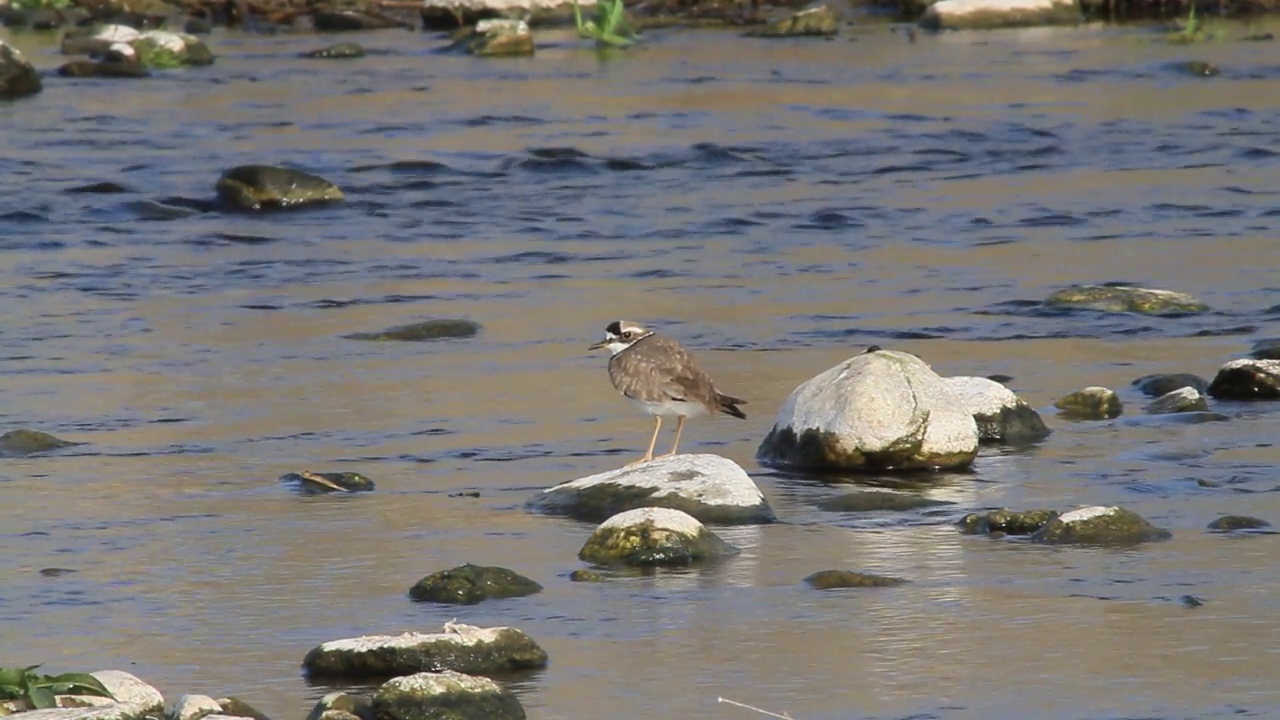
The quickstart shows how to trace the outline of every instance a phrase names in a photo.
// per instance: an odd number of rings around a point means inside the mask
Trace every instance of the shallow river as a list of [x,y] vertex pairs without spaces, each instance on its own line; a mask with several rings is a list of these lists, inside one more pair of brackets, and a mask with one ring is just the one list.
[[[237,695],[279,719],[300,718],[325,688],[306,685],[298,664],[314,644],[355,634],[437,629],[447,620],[519,626],[550,651],[549,669],[513,681],[531,718],[751,718],[720,695],[806,720],[858,718],[1280,718],[1280,535],[1214,536],[1204,526],[1224,512],[1280,519],[1280,404],[1217,404],[1230,423],[1146,424],[1130,380],[1152,372],[1212,373],[1260,338],[1280,335],[1280,49],[1275,44],[1226,41],[1173,48],[1141,28],[904,35],[883,26],[853,29],[834,42],[772,42],[716,32],[654,31],[641,49],[606,60],[565,33],[548,33],[535,59],[486,61],[438,54],[438,36],[393,31],[356,36],[373,54],[353,62],[296,59],[332,37],[213,34],[216,66],[139,81],[47,80],[41,96],[0,106],[0,430],[29,427],[87,444],[48,456],[0,461],[0,664],[47,663],[50,671],[126,668],[165,691]],[[567,580],[591,525],[528,514],[521,505],[536,489],[617,466],[641,452],[652,424],[616,394],[588,345],[616,318],[649,321],[692,347],[723,390],[748,398],[749,419],[691,422],[683,450],[721,453],[745,465],[783,522],[719,531],[744,553],[718,568],[578,585]],[[781,402],[798,383],[872,344],[918,353],[944,375],[1003,373],[1055,430],[1028,450],[984,449],[971,474],[942,475],[911,491],[957,504],[910,513],[826,514],[815,504],[852,486],[768,472],[752,459]],[[1055,549],[959,535],[953,521],[976,507],[1070,507],[1120,503],[1173,532],[1173,540],[1124,551]],[[258,217],[193,210],[225,168],[248,162],[289,163],[336,181],[349,201],[326,209]],[[1195,293],[1215,311],[1181,318],[1047,312],[1036,302],[1068,283],[1126,281]],[[541,595],[460,608],[412,604],[405,592],[420,576],[464,562],[506,565],[545,584]],[[484,325],[473,339],[427,343],[361,343],[340,336],[433,317],[467,317]],[[1070,423],[1053,415],[1054,399],[1092,383],[1121,389],[1129,411],[1116,422]],[[276,479],[299,469],[363,471],[379,484],[371,495],[302,498]],[[899,588],[818,592],[800,579],[827,567],[879,572],[912,580]],[[46,71],[60,64],[56,37],[2,35]],[[1214,79],[1184,75],[1175,64],[1199,58],[1223,68]],[[67,192],[103,180],[126,186],[124,195]]]

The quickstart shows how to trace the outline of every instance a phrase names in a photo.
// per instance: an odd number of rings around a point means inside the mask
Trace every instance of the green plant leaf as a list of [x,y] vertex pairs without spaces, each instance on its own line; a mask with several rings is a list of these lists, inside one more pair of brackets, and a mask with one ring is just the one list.
[[63,692],[75,691],[81,694],[90,694],[108,697],[113,697],[97,678],[87,673],[66,673],[44,678],[44,685],[68,688]]
[[36,685],[30,687],[28,696],[33,706],[37,709],[43,709],[56,707],[56,697],[54,693],[46,687]]

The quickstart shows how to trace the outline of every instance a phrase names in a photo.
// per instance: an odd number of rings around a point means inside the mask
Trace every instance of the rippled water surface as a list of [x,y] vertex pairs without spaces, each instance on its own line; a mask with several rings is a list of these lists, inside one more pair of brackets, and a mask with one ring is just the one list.
[[[1219,718],[1280,716],[1280,588],[1277,535],[1212,536],[1204,525],[1224,512],[1280,520],[1280,411],[1275,404],[1218,404],[1231,421],[1198,425],[1144,422],[1131,379],[1156,371],[1211,374],[1257,339],[1280,334],[1280,52],[1274,44],[1230,41],[1171,48],[1143,29],[1037,30],[919,37],[873,25],[828,42],[765,42],[717,32],[657,31],[636,51],[604,61],[564,32],[545,33],[536,58],[496,62],[438,54],[439,37],[395,31],[358,36],[372,54],[355,62],[297,60],[329,37],[213,35],[216,66],[133,82],[56,78],[57,37],[4,36],[49,73],[41,96],[0,106],[0,412],[4,429],[31,427],[86,444],[50,456],[0,459],[0,663],[132,670],[167,693],[237,694],[278,718],[299,718],[325,689],[304,684],[298,663],[316,643],[353,634],[432,630],[449,620],[521,626],[551,652],[550,668],[512,681],[532,718],[754,717],[715,700],[719,695],[809,720],[844,718]],[[538,488],[616,466],[642,451],[651,424],[614,393],[589,345],[614,318],[650,321],[694,348],[723,389],[748,398],[749,419],[692,423],[683,449],[723,453],[751,471],[783,522],[720,532],[745,552],[718,568],[578,585],[567,580],[591,525],[527,514],[520,506]],[[851,486],[767,472],[752,457],[782,400],[799,382],[872,344],[916,352],[943,374],[1004,374],[1056,431],[1034,448],[984,451],[971,474],[942,475],[910,490],[955,504],[907,513],[825,513],[815,504]],[[1172,541],[1124,551],[1054,549],[958,535],[952,522],[976,507],[1069,507],[1119,503],[1174,531]],[[220,172],[247,162],[288,163],[336,181],[349,201],[322,210],[252,217],[210,206]],[[1195,293],[1213,312],[1168,318],[1046,310],[1037,302],[1067,283],[1125,281]],[[509,565],[547,586],[539,596],[459,608],[411,604],[405,592],[423,574],[464,562]],[[432,343],[360,343],[340,336],[432,317],[466,317],[484,325],[477,338]],[[1092,383],[1120,388],[1130,411],[1114,422],[1071,424],[1052,415],[1055,398]],[[363,471],[379,484],[374,494],[300,498],[276,479],[298,469]],[[913,581],[898,588],[818,593],[799,581],[826,567],[890,573]],[[1177,65],[1198,58],[1223,68],[1216,78],[1189,77]],[[124,186],[119,194],[74,192],[101,181]]]

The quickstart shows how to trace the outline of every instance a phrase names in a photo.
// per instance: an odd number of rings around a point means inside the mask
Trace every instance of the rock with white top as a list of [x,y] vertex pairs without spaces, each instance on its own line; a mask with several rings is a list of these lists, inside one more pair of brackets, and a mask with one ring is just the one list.
[[66,32],[61,43],[61,53],[67,55],[95,55],[104,53],[114,44],[130,45],[141,37],[141,32],[133,27],[117,24],[108,24],[92,29],[73,29]]
[[165,715],[166,720],[200,720],[207,716],[223,714],[223,710],[216,700],[206,695],[192,694],[186,694],[181,697]]
[[680,510],[705,523],[722,524],[757,524],[774,522],[774,512],[756,484],[739,465],[729,459],[711,454],[679,454],[582,478],[541,491],[525,504],[528,509],[546,514],[565,515],[587,522],[600,522],[618,513],[641,507],[661,507]]
[[359,720],[373,717],[372,700],[369,696],[351,694],[344,692],[333,692],[325,695],[319,700],[305,720]]
[[1037,441],[1049,435],[1050,431],[1039,414],[1011,390],[1000,383],[985,377],[959,376],[942,378],[965,408],[974,417],[981,442],[1020,443]]
[[391,679],[378,688],[373,698],[373,713],[381,720],[524,720],[526,714],[518,699],[510,690],[487,678],[472,676],[452,671],[426,672]]
[[1170,539],[1171,535],[1169,531],[1155,526],[1134,512],[1116,506],[1092,506],[1070,511],[1050,520],[1030,537],[1031,541],[1049,544],[1066,544],[1116,546],[1125,546],[1144,542]]
[[1231,361],[1222,366],[1208,388],[1208,393],[1215,398],[1223,400],[1273,400],[1280,399],[1280,360],[1244,358]]
[[441,633],[406,633],[396,636],[367,636],[326,642],[312,649],[304,658],[303,667],[311,678],[354,680],[448,670],[477,674],[489,674],[544,667],[547,662],[547,653],[522,631],[511,627],[484,628],[456,623],[446,623]]
[[967,468],[978,452],[979,434],[975,419],[946,382],[926,362],[909,353],[874,348],[845,361],[800,385],[786,400],[773,427],[758,449],[757,458],[764,464],[793,469],[821,471],[864,471]]
[[965,30],[1056,25],[1073,25],[1081,23],[1083,19],[1078,3],[1074,0],[940,0],[927,8],[918,23],[922,28],[933,30]]
[[[508,19],[523,19],[532,25],[536,25],[573,22],[573,0],[424,0],[420,13],[425,27],[429,29],[447,29],[470,25],[485,19],[497,18]],[[596,0],[580,0],[579,4],[585,14],[594,11]]]
[[1148,414],[1165,414],[1199,412],[1208,412],[1207,400],[1194,387],[1184,387],[1165,394],[1148,404],[1145,409]]
[[1062,416],[1074,420],[1099,420],[1117,418],[1123,411],[1123,404],[1118,395],[1111,389],[1099,386],[1090,386],[1066,395],[1055,402],[1055,407],[1059,409]]
[[734,554],[738,551],[705,527],[701,522],[684,512],[665,508],[645,507],[617,514],[598,526],[579,553],[580,560],[600,565],[653,566],[684,566],[696,562],[715,559]]
[[130,673],[118,670],[103,670],[89,673],[98,680],[117,702],[142,705],[150,711],[162,711],[164,706],[164,699],[159,690]]
[[142,703],[122,702],[113,702],[106,705],[74,708],[52,708],[28,711],[15,714],[25,720],[146,720],[155,711]]

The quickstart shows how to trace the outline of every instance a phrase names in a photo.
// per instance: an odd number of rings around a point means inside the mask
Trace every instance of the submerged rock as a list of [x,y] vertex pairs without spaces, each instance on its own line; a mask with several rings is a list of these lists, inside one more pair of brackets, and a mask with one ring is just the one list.
[[957,376],[942,379],[974,419],[978,430],[980,441],[1008,443],[1022,443],[1033,442],[1047,437],[1051,432],[1037,412],[1004,385],[991,379],[982,377]]
[[200,720],[208,715],[222,714],[223,710],[214,698],[205,695],[193,694],[188,694],[182,696],[165,715],[166,720]]
[[887,491],[857,491],[822,500],[817,506],[818,510],[839,512],[905,511],[952,504],[947,502],[926,498],[907,493]]
[[1173,291],[1121,285],[1078,285],[1059,290],[1045,300],[1045,305],[1051,307],[1081,308],[1109,312],[1129,312],[1147,315],[1186,314],[1204,313],[1210,309],[1207,305],[1191,295]]
[[487,599],[496,599],[526,596],[540,592],[543,588],[540,584],[509,569],[501,567],[466,564],[447,570],[439,571],[423,578],[410,589],[409,594],[413,600],[452,604],[475,604]]
[[1123,404],[1115,392],[1105,387],[1091,386],[1064,396],[1055,403],[1055,407],[1059,409],[1064,417],[1076,420],[1100,420],[1118,417],[1123,411]]
[[7,432],[0,436],[0,457],[8,457],[25,456],[83,444],[75,442],[66,441],[44,432],[24,429],[20,429]]
[[288,473],[278,478],[282,482],[297,486],[300,492],[307,494],[320,494],[336,492],[342,493],[349,492],[367,492],[376,489],[373,481],[360,473],[352,472],[337,472],[319,473],[305,470],[299,473]]
[[803,582],[818,590],[850,588],[891,587],[905,584],[909,581],[900,578],[842,570],[822,570],[805,577]]
[[1208,412],[1207,400],[1195,389],[1191,387],[1184,387],[1161,396],[1149,404],[1145,409],[1148,414],[1165,414],[1199,412]]
[[1182,388],[1192,388],[1202,394],[1208,389],[1208,381],[1196,375],[1188,373],[1176,373],[1174,374],[1154,374],[1141,377],[1133,381],[1132,385],[1145,395],[1152,397],[1159,397]]
[[601,573],[588,569],[576,569],[570,573],[569,577],[572,582],[604,582],[607,578]]
[[217,195],[224,201],[246,210],[261,210],[271,208],[293,208],[344,200],[343,192],[328,181],[316,175],[293,169],[263,165],[241,165],[224,172],[216,184]]
[[1065,544],[1123,546],[1144,542],[1166,540],[1172,536],[1169,531],[1156,527],[1134,512],[1118,507],[1093,506],[1079,509],[1061,515],[1051,520],[1029,538],[1033,541],[1048,544]]
[[1251,349],[1249,354],[1251,358],[1262,360],[1280,360],[1280,338],[1258,340]]
[[786,400],[772,428],[756,453],[761,463],[782,467],[807,470],[951,469],[970,466],[977,453],[979,437],[976,422],[949,387],[922,359],[908,353],[875,349],[849,359],[800,385]]
[[357,43],[351,42],[342,42],[324,48],[302,53],[301,57],[307,58],[328,59],[341,59],[360,58],[365,56],[365,51],[363,47]]
[[349,681],[409,674],[417,672],[447,670],[477,674],[489,674],[544,667],[547,662],[547,653],[522,631],[511,627],[484,628],[447,622],[442,633],[407,633],[397,636],[369,636],[326,642],[308,652],[302,664],[310,677],[345,680]]
[[1208,529],[1217,532],[1229,532],[1247,530],[1265,529],[1271,527],[1271,523],[1265,520],[1249,516],[1233,515],[1221,516],[1208,524]]
[[601,522],[621,512],[643,507],[664,507],[682,511],[702,522],[721,524],[754,524],[774,522],[775,515],[758,487],[740,466],[728,459],[713,454],[680,454],[662,458],[640,465],[625,467],[586,477],[549,488],[538,493],[526,503],[526,507],[537,512],[556,515],[565,515],[588,522]]
[[41,91],[42,83],[39,74],[31,64],[23,58],[19,51],[0,41],[0,99],[12,99],[32,95]]
[[354,695],[344,692],[332,692],[321,697],[305,720],[375,720],[371,697],[360,695]]
[[527,23],[523,20],[509,19],[488,19],[477,22],[472,32],[456,41],[452,47],[463,49],[469,54],[485,57],[518,56],[532,56],[535,52],[535,45]]
[[748,36],[759,37],[831,36],[838,34],[840,17],[829,5],[823,4],[818,6],[801,10],[759,29],[752,30],[746,33]]
[[378,688],[373,698],[373,713],[380,720],[524,720],[527,716],[514,693],[490,679],[449,671],[439,672],[425,672],[391,679]]
[[971,513],[962,518],[958,523],[962,531],[967,534],[1031,535],[1059,516],[1057,511],[1045,509],[1017,512],[1002,508],[982,513]]
[[651,566],[656,565],[681,566],[734,554],[738,551],[709,530],[693,517],[681,511],[664,508],[645,507],[621,513],[610,518],[598,526],[579,553],[580,560],[601,565]]
[[1248,358],[1229,361],[1220,369],[1208,388],[1208,393],[1216,398],[1224,400],[1271,400],[1280,399],[1280,360],[1260,360]]
[[414,342],[453,338],[463,338],[475,336],[482,326],[472,321],[461,319],[433,319],[409,324],[391,327],[381,331],[353,333],[341,336],[346,339],[368,341],[399,341]]

